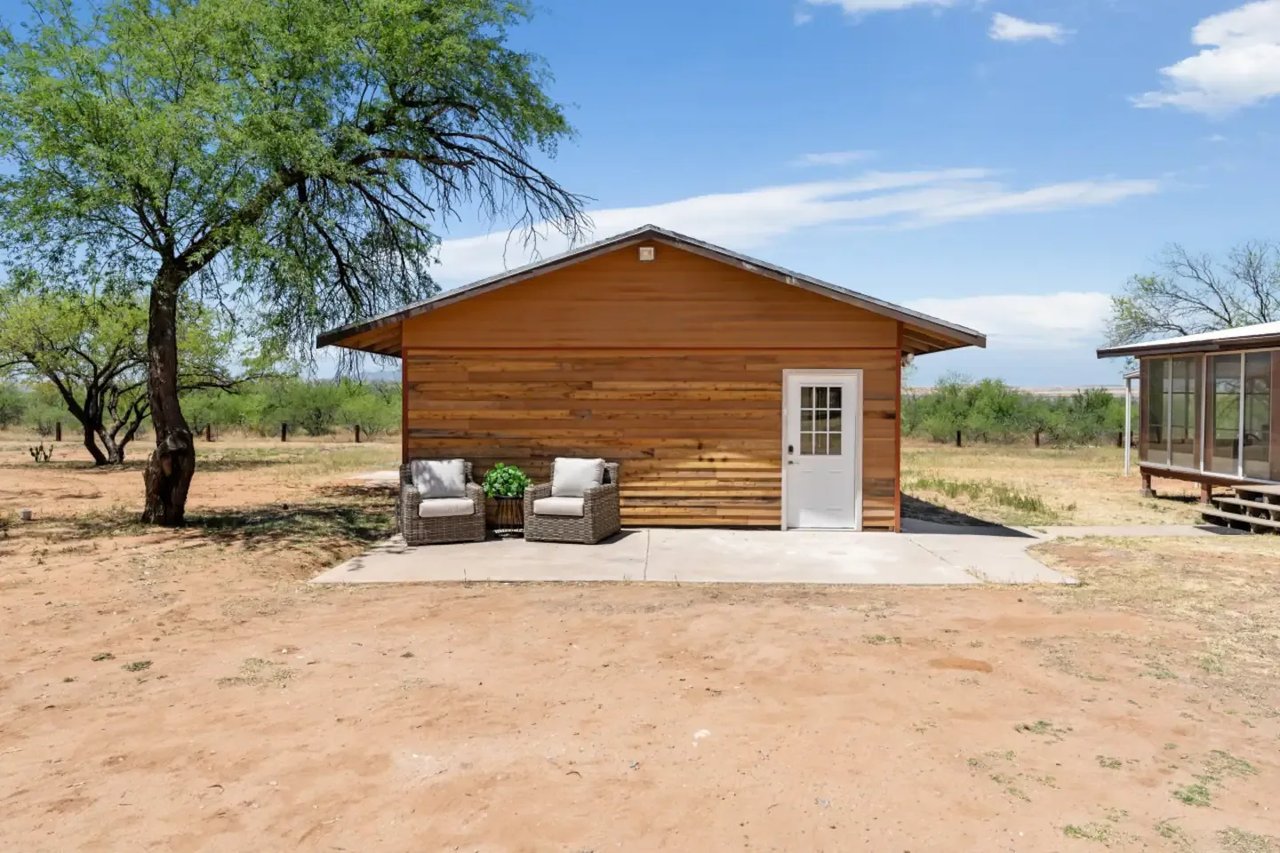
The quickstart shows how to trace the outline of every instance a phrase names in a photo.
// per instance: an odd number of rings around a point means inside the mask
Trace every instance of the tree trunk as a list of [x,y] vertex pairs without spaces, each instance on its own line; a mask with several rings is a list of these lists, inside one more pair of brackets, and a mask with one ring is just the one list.
[[148,349],[148,392],[156,445],[144,471],[145,495],[144,522],[173,526],[182,524],[185,516],[185,504],[195,469],[195,451],[192,433],[181,411],[178,394],[177,309],[178,291],[185,277],[179,271],[162,268],[152,286],[149,308]]
[[87,420],[83,425],[83,442],[93,459],[95,466],[103,466],[111,463],[116,460],[110,459],[108,455],[103,453],[98,446],[95,437],[95,429],[93,424]]
[[123,463],[124,459],[123,445],[115,440],[112,434],[104,430],[100,438],[107,454],[107,460],[109,464],[119,464]]

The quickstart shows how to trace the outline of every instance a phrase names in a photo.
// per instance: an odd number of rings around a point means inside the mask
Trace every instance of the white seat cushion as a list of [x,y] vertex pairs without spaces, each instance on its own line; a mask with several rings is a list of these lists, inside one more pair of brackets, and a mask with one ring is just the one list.
[[553,463],[552,482],[552,496],[582,498],[586,489],[603,484],[604,459],[564,458],[556,458]]
[[412,460],[411,465],[411,474],[414,486],[423,499],[432,498],[465,498],[465,462],[461,459],[450,460]]
[[429,498],[420,500],[418,513],[421,518],[466,516],[472,514],[475,509],[475,505],[471,499],[450,497],[451,498]]
[[580,517],[584,517],[584,499],[580,497],[553,497],[537,499],[533,503],[533,510],[536,515],[542,515]]

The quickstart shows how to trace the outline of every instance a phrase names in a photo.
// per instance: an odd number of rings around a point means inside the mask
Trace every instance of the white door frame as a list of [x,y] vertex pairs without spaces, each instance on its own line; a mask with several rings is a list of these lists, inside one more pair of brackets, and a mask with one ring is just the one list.
[[853,444],[855,489],[854,512],[854,526],[850,528],[830,528],[834,530],[847,529],[861,532],[863,526],[863,399],[864,395],[863,378],[863,369],[783,369],[782,374],[781,438],[780,447],[782,479],[781,531],[788,530],[789,469],[787,449],[788,409],[788,387],[791,380],[811,376],[818,380],[834,377],[853,377],[857,383],[853,402],[852,421],[855,433],[855,440]]

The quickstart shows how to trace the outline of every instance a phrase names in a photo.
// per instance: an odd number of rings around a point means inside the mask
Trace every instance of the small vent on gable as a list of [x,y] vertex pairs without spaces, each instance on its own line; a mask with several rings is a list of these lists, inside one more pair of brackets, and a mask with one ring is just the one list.
[[651,246],[641,246],[639,249],[639,260],[642,262],[652,262],[655,258],[655,248]]

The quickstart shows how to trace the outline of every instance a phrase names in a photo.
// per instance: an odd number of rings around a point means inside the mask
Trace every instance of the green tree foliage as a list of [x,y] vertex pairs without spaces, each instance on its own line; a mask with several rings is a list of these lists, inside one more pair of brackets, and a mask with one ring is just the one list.
[[295,378],[281,378],[247,383],[233,395],[200,391],[184,396],[183,404],[194,430],[200,431],[209,425],[218,431],[237,430],[264,435],[276,435],[282,422],[292,429],[313,436],[341,434],[359,425],[363,433],[373,437],[395,432],[400,427],[401,405],[400,385],[393,382],[359,382],[348,379],[308,381]]
[[26,410],[26,395],[16,384],[0,383],[0,429],[9,428],[21,422]]
[[[151,409],[146,389],[146,339],[147,309],[139,291],[121,284],[108,285],[101,292],[87,293],[44,286],[32,276],[21,274],[0,287],[0,374],[55,390],[59,397],[56,420],[67,414],[80,423],[85,446],[97,465],[123,462],[127,445],[134,439]],[[225,358],[231,353],[232,337],[229,328],[216,322],[213,312],[198,306],[188,306],[178,335],[186,354],[178,380],[180,388],[230,387],[234,382]],[[49,403],[42,403],[43,416],[36,421],[41,434],[47,434]]]
[[1059,445],[1079,445],[1113,441],[1123,428],[1124,402],[1104,389],[1086,389],[1065,397],[1053,398],[1022,393],[998,380],[989,379],[973,382],[962,377],[949,376],[943,379],[929,392],[904,395],[902,420],[904,435],[927,437],[935,441],[953,441],[957,432],[969,440],[1008,442],[1032,440],[1038,445],[1044,436]]
[[0,34],[0,187],[0,236],[29,263],[55,267],[69,280],[104,267],[148,282],[148,388],[157,448],[146,470],[146,521],[181,524],[195,460],[191,431],[179,405],[179,321],[184,295],[233,302],[254,321],[253,331],[301,346],[318,329],[381,311],[432,292],[428,269],[437,240],[431,224],[470,211],[527,225],[546,221],[576,236],[582,225],[581,200],[558,185],[537,162],[570,132],[563,111],[543,92],[547,77],[538,58],[507,46],[507,31],[527,16],[520,0],[112,0],[86,5],[66,0],[31,0],[33,26]]
[[1178,244],[1171,245],[1161,258],[1157,272],[1132,277],[1121,295],[1113,297],[1108,336],[1113,345],[1155,338],[1180,336],[1280,320],[1280,245],[1268,242],[1247,242],[1230,251],[1225,259],[1193,254]]
[[1086,444],[1094,442],[1101,438],[1114,438],[1123,428],[1123,401],[1102,389],[1085,389],[1070,396],[1053,402],[1057,416],[1049,431],[1051,436],[1056,442],[1070,444]]
[[387,383],[363,384],[349,383],[350,391],[340,410],[340,420],[342,424],[358,425],[371,436],[385,435],[399,431],[401,424],[401,389],[399,383]]
[[42,382],[35,385],[25,396],[22,424],[42,437],[48,437],[55,434],[57,423],[64,421],[70,421],[72,417],[68,411],[60,393],[51,383]]

